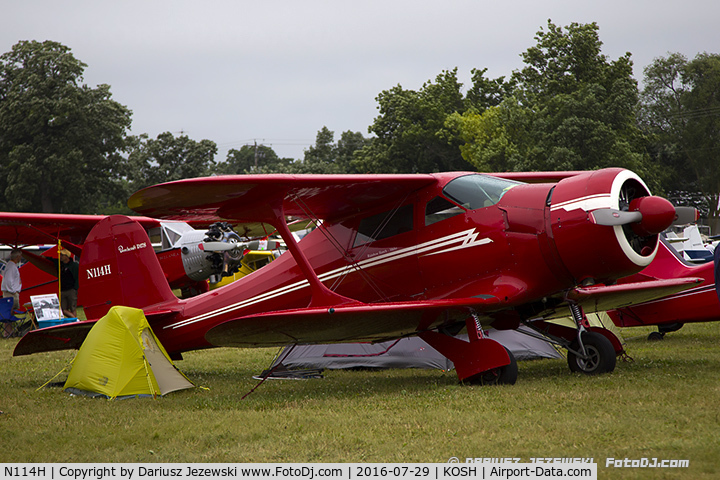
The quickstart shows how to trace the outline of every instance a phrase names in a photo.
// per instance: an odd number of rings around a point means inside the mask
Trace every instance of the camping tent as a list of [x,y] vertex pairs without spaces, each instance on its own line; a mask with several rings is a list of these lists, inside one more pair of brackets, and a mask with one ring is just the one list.
[[155,396],[194,386],[184,375],[177,370],[159,341],[152,331],[144,315],[142,310],[128,307],[115,306],[93,326],[74,359],[64,389],[72,393],[111,398],[146,395]]
[[[287,347],[278,355],[273,366],[281,362],[286,368],[326,369],[371,368],[419,368],[449,370],[453,368],[452,362],[438,352],[419,337],[409,337],[392,341],[376,343],[361,343],[302,345]],[[560,358],[560,354],[553,346],[542,340],[527,335],[521,332],[530,330],[522,326],[518,331],[513,330],[501,331],[492,329],[485,332],[487,337],[496,340],[510,350],[518,360],[526,360],[538,358]]]

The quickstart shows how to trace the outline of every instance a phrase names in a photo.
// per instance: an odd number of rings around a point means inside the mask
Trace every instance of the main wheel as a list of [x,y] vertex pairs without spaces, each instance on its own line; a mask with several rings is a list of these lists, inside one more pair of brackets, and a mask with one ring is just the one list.
[[659,332],[652,332],[649,334],[647,339],[650,341],[659,341],[664,339],[664,333],[657,331]]
[[[595,332],[585,332],[582,336],[583,343],[588,358],[581,358],[572,352],[568,352],[567,360],[570,370],[574,372],[580,372],[589,375],[594,375],[612,372],[616,365],[616,355],[615,350],[611,342],[602,334]],[[571,350],[580,351],[579,343],[576,340],[571,346]]]
[[504,384],[513,385],[517,382],[518,370],[517,362],[511,351],[504,347],[510,358],[510,363],[511,364],[484,372],[472,378],[468,383],[475,385],[500,385]]

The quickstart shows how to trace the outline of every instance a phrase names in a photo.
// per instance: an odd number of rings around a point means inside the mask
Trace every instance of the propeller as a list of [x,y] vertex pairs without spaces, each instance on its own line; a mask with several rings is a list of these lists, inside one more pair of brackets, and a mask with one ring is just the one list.
[[[237,242],[232,240],[228,242],[218,241],[204,241],[198,245],[201,250],[211,252],[222,252],[240,249],[245,250],[260,250],[260,241],[256,240],[245,242]],[[262,249],[277,249],[277,242],[273,241],[266,244]]]
[[245,248],[245,244],[238,243],[232,242],[203,242],[198,245],[198,247],[200,250],[212,252],[219,252],[228,251],[240,248]]
[[697,208],[691,207],[676,207],[676,219],[673,225],[684,225],[694,223],[699,219],[699,212]]
[[591,212],[591,216],[593,223],[606,226],[619,226],[641,221],[642,219],[642,212],[633,212],[625,211],[609,208],[605,208],[603,209],[598,209]]
[[591,219],[596,225],[615,226],[629,225],[637,235],[645,236],[658,234],[672,225],[682,225],[695,222],[699,217],[699,211],[692,207],[675,207],[666,199],[654,196],[644,196],[630,200],[627,211],[609,208],[595,210],[590,213]]

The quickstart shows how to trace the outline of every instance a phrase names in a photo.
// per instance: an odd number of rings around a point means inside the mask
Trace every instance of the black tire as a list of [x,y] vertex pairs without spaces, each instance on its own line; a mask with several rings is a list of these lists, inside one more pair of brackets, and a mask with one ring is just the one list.
[[[568,352],[567,358],[570,371],[583,373],[587,375],[595,375],[612,372],[616,365],[616,352],[611,342],[602,334],[595,332],[584,332],[582,338],[582,340],[589,358],[585,359],[580,358],[572,352]],[[572,350],[579,351],[579,345],[576,340],[571,346]]]
[[518,369],[517,362],[511,351],[504,347],[510,358],[510,364],[485,372],[465,381],[467,383],[474,385],[501,385],[505,384],[510,385],[514,385],[516,382],[518,374]]
[[661,332],[651,332],[648,336],[648,341],[660,341],[664,339],[664,334]]

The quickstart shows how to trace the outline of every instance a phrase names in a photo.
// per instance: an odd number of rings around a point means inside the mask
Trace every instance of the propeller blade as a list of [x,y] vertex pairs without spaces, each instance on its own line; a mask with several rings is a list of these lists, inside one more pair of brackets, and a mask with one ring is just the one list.
[[610,226],[624,225],[642,221],[642,214],[636,210],[631,212],[608,208],[603,209],[598,209],[591,212],[591,216],[594,223],[599,225]]
[[237,243],[231,242],[203,242],[199,244],[199,248],[204,251],[215,252],[230,251],[239,248],[244,248],[244,244]]
[[684,225],[694,223],[699,219],[699,213],[697,209],[693,207],[675,207],[676,213],[676,218],[672,225]]

